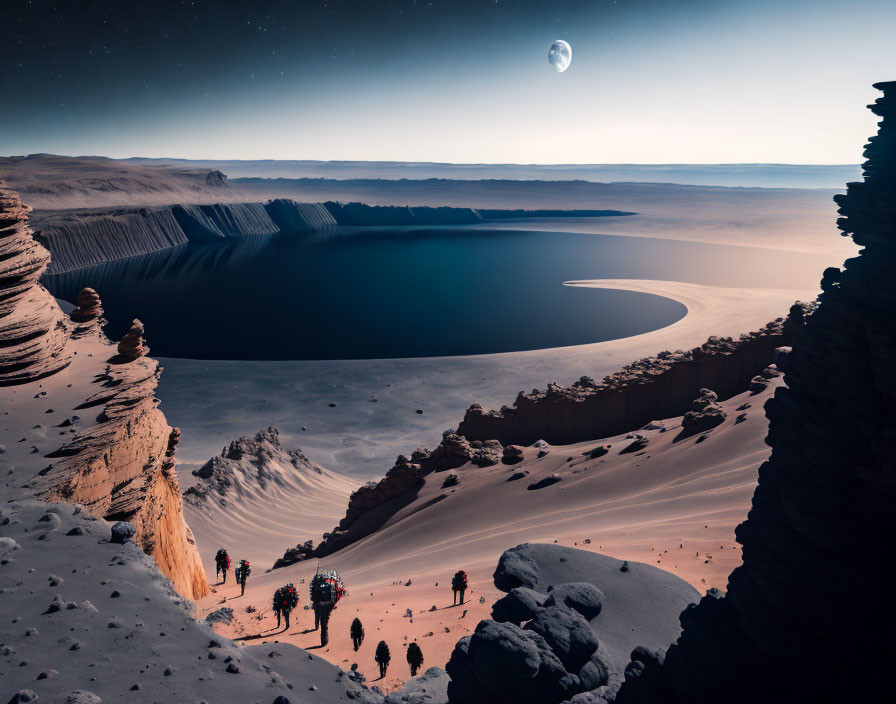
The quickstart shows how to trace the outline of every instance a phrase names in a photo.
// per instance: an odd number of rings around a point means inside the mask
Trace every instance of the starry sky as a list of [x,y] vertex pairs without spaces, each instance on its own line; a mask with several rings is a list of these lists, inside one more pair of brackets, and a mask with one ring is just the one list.
[[[870,82],[896,79],[896,2],[889,0],[661,0],[154,0],[0,0],[0,155],[36,153],[235,159],[265,158],[540,163],[724,163],[739,162],[854,163],[861,160],[861,145],[875,127],[865,105],[876,97]],[[557,75],[546,61],[553,40],[566,39],[573,47],[572,66]]]

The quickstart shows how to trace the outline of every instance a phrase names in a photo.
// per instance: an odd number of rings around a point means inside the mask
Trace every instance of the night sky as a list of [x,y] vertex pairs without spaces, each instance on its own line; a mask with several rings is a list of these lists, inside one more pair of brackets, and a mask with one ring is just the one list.
[[[0,0],[0,87],[0,155],[40,152],[210,158],[362,159],[474,162],[562,163],[765,162],[842,163],[859,162],[861,145],[875,123],[863,106],[876,96],[869,83],[896,78],[896,3],[891,0],[590,0],[473,0],[184,1]],[[557,75],[547,63],[547,49],[558,38],[574,47],[569,71]]]

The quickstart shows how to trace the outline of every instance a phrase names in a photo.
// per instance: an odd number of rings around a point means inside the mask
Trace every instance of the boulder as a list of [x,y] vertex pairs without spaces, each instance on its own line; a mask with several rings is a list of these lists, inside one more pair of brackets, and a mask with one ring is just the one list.
[[587,621],[578,613],[566,607],[554,605],[541,609],[530,622],[526,624],[525,629],[534,631],[543,637],[568,672],[577,673],[597,650],[599,644]]
[[513,623],[517,625],[534,618],[545,602],[545,595],[524,587],[516,587],[494,604],[492,610],[492,618],[496,621]]
[[589,621],[594,618],[601,612],[604,596],[600,590],[592,584],[583,582],[561,584],[552,590],[544,603],[545,607],[556,606],[565,606],[576,611]]
[[136,527],[131,523],[123,521],[119,521],[114,524],[111,529],[111,535],[110,542],[115,543],[122,544],[130,541],[136,533]]
[[704,388],[700,390],[698,397],[693,401],[690,411],[682,417],[682,434],[686,436],[708,431],[721,424],[727,416],[726,412],[717,402],[717,395],[713,391]]
[[567,672],[544,638],[532,630],[526,631],[515,625],[485,620],[479,623],[474,633],[458,642],[446,667],[451,680],[448,686],[449,703],[458,704],[558,704],[579,691],[580,685],[578,677]]

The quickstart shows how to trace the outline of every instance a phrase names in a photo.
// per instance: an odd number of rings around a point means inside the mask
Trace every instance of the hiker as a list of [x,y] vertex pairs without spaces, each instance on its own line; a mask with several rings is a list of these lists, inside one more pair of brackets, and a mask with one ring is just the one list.
[[251,572],[250,564],[246,559],[241,559],[239,564],[234,571],[237,584],[239,584],[241,588],[241,597],[245,592],[246,581]]
[[350,633],[353,644],[354,651],[357,652],[362,644],[364,637],[364,630],[361,621],[357,618],[355,618],[352,623],[350,629]]
[[454,597],[454,605],[458,605],[458,593],[460,597],[459,603],[462,605],[464,602],[464,597],[468,584],[466,572],[463,570],[458,570],[453,577],[451,584]]
[[412,642],[408,645],[407,652],[407,660],[410,666],[411,676],[415,677],[424,660],[422,651],[416,642]]
[[273,609],[277,616],[277,627],[280,628],[281,618],[281,614],[284,618],[286,631],[290,626],[290,614],[293,608],[297,606],[299,599],[297,591],[292,582],[288,584],[280,588],[274,593],[273,602]]
[[230,568],[231,562],[230,558],[227,553],[226,549],[222,548],[217,551],[215,558],[216,570],[216,579],[219,573],[223,575],[222,583],[226,583],[227,572]]
[[391,659],[389,648],[385,641],[381,640],[376,648],[375,657],[375,661],[378,663],[380,672],[380,679],[385,678],[388,666]]
[[315,630],[320,629],[321,648],[328,644],[328,625],[331,614],[338,601],[346,592],[342,581],[335,569],[327,572],[317,572],[311,580],[309,591],[315,618]]

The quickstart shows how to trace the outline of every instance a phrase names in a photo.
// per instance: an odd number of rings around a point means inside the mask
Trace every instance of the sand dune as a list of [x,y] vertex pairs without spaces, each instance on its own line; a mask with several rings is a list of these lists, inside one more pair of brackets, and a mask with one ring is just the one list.
[[251,437],[243,437],[233,442],[194,473],[189,480],[183,471],[185,491],[185,516],[198,541],[204,566],[210,578],[215,573],[214,554],[219,547],[225,547],[234,561],[249,559],[257,575],[270,567],[288,546],[308,540],[319,541],[322,533],[332,528],[342,515],[350,492],[357,486],[357,482],[319,467],[297,450],[289,451],[281,446],[276,428],[268,428]]

